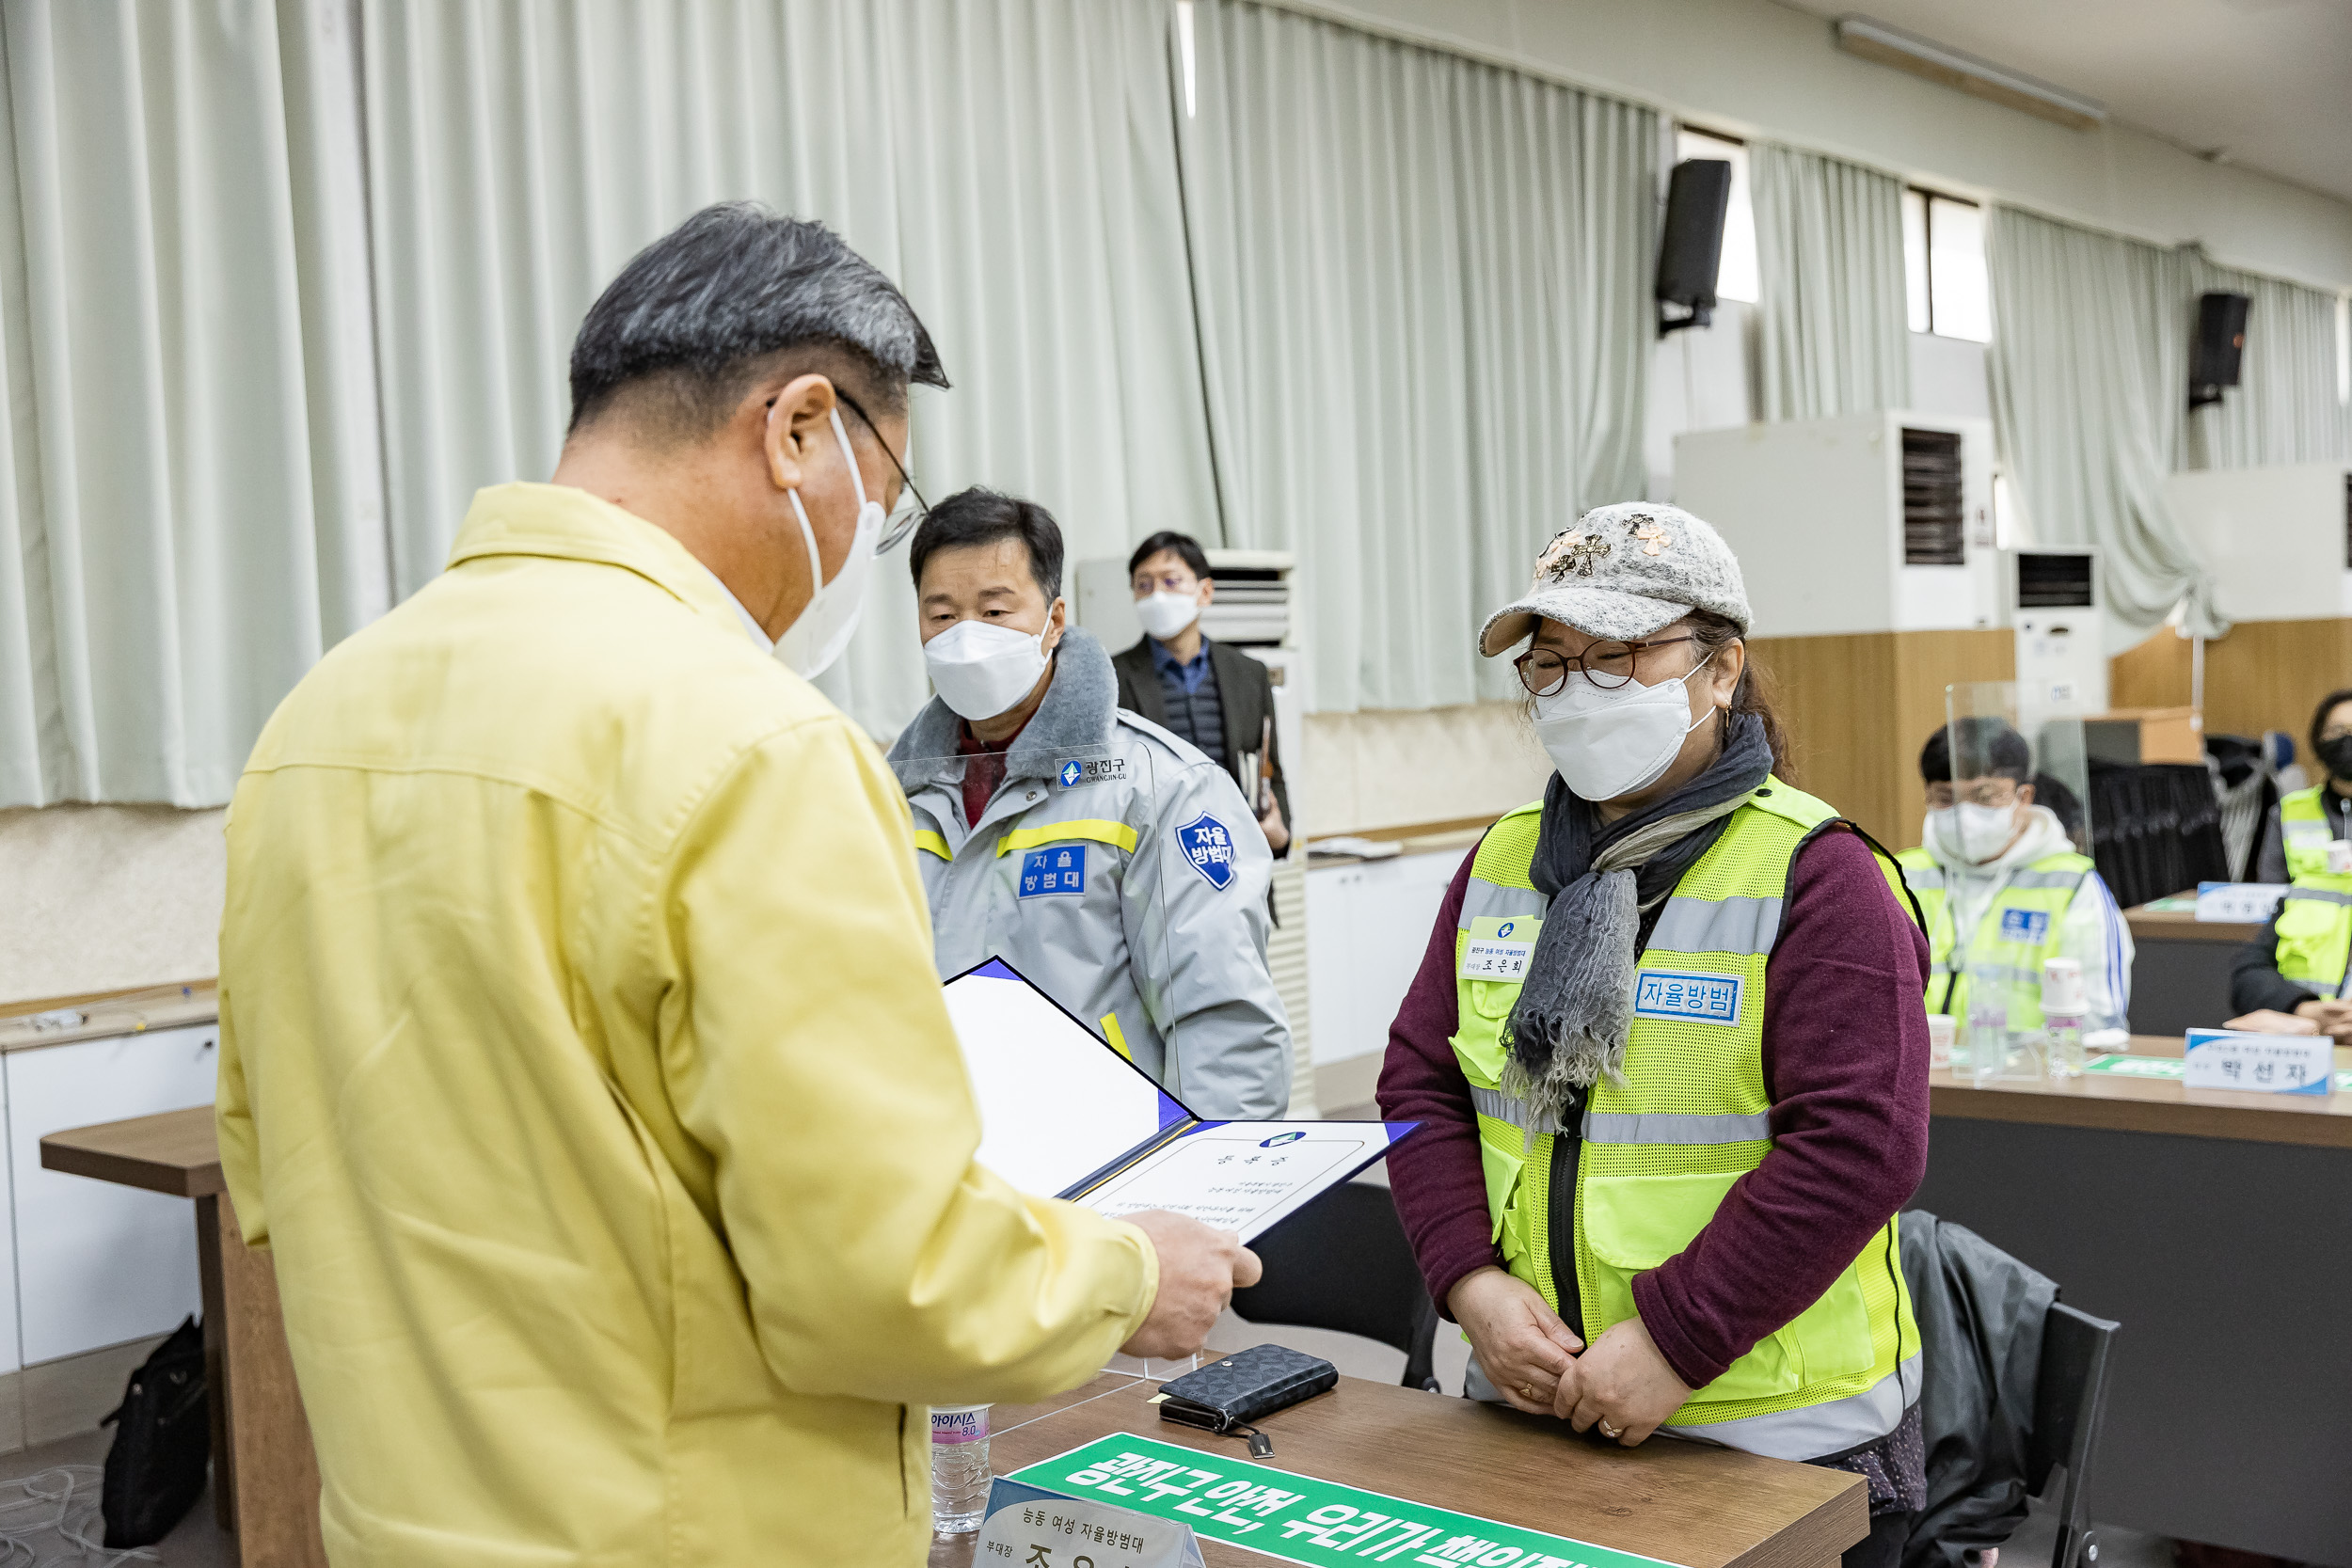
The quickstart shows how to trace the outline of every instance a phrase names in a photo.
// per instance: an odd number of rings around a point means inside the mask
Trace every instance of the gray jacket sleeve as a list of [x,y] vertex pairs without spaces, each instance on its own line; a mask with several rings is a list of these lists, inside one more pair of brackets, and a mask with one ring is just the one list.
[[1193,1112],[1208,1119],[1269,1119],[1285,1115],[1290,1097],[1291,1046],[1286,1016],[1266,963],[1267,897],[1273,857],[1232,777],[1206,760],[1186,766],[1162,757],[1155,818],[1131,862],[1125,886],[1130,966],[1146,1010],[1165,1043],[1167,1085]]

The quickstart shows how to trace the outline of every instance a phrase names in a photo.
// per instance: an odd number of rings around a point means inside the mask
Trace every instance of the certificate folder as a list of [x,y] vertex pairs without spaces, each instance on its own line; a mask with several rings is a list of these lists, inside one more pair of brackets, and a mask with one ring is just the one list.
[[997,958],[946,982],[945,993],[979,1107],[982,1128],[978,1160],[1017,1187],[1075,1201],[1113,1216],[1151,1209],[1171,1209],[1238,1232],[1247,1243],[1379,1159],[1419,1125],[1374,1121],[1216,1121],[1200,1118],[1106,1041]]

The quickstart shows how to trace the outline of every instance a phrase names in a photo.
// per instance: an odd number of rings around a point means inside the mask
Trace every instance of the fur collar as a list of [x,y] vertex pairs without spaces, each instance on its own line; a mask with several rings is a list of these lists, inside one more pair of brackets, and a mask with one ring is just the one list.
[[[1068,627],[1054,655],[1054,676],[1043,700],[1007,753],[1006,779],[1054,777],[1062,761],[1074,754],[1101,751],[1110,744],[1116,716],[1117,680],[1111,658],[1091,633],[1074,626]],[[912,792],[934,781],[941,761],[957,753],[962,721],[935,695],[900,735],[888,756],[902,787]]]

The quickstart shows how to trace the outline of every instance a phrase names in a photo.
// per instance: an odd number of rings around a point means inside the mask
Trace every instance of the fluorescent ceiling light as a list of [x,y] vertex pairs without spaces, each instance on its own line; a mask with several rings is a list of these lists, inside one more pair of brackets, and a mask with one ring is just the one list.
[[1834,22],[1836,44],[1846,52],[1918,75],[1970,95],[2010,106],[2078,131],[2090,129],[2106,120],[2106,108],[2100,103],[1874,20],[1851,14]]

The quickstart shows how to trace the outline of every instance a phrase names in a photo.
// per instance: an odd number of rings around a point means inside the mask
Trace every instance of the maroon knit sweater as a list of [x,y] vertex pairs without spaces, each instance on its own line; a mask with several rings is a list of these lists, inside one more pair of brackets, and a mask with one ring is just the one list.
[[[1924,1172],[1929,1132],[1928,1044],[1922,999],[1929,946],[1889,889],[1871,852],[1854,833],[1832,830],[1808,844],[1794,861],[1777,938],[1767,960],[1762,1063],[1775,1143],[1759,1166],[1732,1185],[1714,1217],[1684,1251],[1633,1281],[1637,1312],[1677,1377],[1694,1388],[1712,1381],[1756,1343],[1814,1302],[1915,1190]],[[1395,1202],[1432,1294],[1442,1311],[1456,1281],[1501,1258],[1492,1244],[1470,1088],[1447,1041],[1456,1029],[1454,935],[1472,857],[1467,856],[1449,891],[1422,964],[1391,1029],[1377,1095],[1383,1117],[1424,1125],[1388,1157]]]

